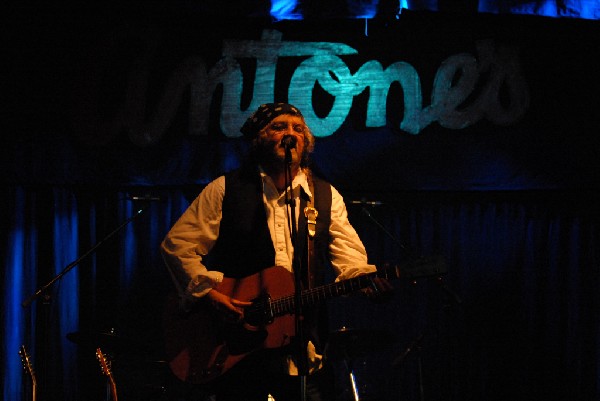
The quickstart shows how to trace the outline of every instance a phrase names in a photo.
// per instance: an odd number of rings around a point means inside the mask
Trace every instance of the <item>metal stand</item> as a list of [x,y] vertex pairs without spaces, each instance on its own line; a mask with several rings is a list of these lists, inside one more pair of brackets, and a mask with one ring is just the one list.
[[291,170],[292,168],[291,163],[292,159],[291,152],[292,146],[285,146],[285,176],[286,198],[286,203],[290,206],[291,240],[294,245],[293,269],[294,273],[295,289],[294,295],[295,317],[295,326],[297,345],[297,359],[298,375],[300,379],[300,401],[306,400],[306,383],[308,372],[308,364],[307,347],[304,334],[302,318],[302,302],[301,297],[302,279],[300,259],[297,250],[298,249],[297,242],[298,237],[295,207],[295,200],[293,194],[293,188],[291,188],[293,178]]
[[354,373],[354,361],[352,360],[347,361],[345,360],[344,362],[346,366],[346,368],[349,373],[349,378],[351,385],[353,397],[354,401],[360,401],[360,398],[358,389],[356,381],[356,377]]

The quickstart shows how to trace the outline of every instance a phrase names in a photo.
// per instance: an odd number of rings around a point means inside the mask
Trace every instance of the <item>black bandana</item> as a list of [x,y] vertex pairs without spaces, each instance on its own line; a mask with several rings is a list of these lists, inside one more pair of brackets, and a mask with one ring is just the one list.
[[246,138],[251,139],[255,137],[267,124],[277,117],[284,114],[302,117],[301,111],[292,105],[285,103],[270,103],[266,104],[262,104],[246,121],[240,130]]

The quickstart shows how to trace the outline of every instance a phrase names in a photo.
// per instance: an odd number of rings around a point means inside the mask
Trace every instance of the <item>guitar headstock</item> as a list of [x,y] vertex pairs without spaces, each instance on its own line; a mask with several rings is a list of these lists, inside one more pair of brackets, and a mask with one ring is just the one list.
[[111,369],[111,360],[102,352],[101,348],[96,348],[96,356],[100,364],[101,370],[103,374],[107,377],[110,384],[111,396],[112,396],[111,400],[116,401],[118,400],[117,396],[117,392],[116,385]]
[[107,358],[100,348],[97,348],[96,353],[96,357],[98,360],[100,364],[101,370],[103,374],[109,377],[112,377],[111,366],[111,362],[109,358]]
[[390,270],[385,272],[388,274],[394,275],[395,278],[413,279],[431,277],[438,277],[447,273],[447,267],[445,259],[441,256],[426,256],[406,262],[388,269]]
[[19,350],[19,354],[25,371],[34,383],[36,382],[35,369],[34,371],[33,365],[31,361],[31,357],[27,351],[25,345],[21,345]]

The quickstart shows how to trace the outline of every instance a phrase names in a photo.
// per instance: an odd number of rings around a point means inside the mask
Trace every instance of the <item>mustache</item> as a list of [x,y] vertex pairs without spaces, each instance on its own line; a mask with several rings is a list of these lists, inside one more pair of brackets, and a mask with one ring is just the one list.
[[279,146],[287,149],[291,149],[296,148],[297,143],[297,139],[295,136],[291,135],[284,135],[281,141]]

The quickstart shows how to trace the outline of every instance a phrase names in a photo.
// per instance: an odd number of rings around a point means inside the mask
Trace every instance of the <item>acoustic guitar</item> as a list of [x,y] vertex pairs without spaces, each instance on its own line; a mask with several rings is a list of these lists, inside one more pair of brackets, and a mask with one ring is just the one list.
[[[293,274],[282,267],[274,266],[240,279],[224,278],[216,289],[220,292],[239,300],[252,301],[252,305],[244,309],[244,322],[229,323],[224,321],[207,300],[200,299],[187,311],[182,310],[178,297],[172,296],[168,298],[163,317],[166,355],[172,372],[180,380],[196,384],[205,384],[224,374],[247,355],[255,350],[263,348],[276,348],[288,345],[295,332],[295,304],[294,279]],[[440,257],[418,259],[400,266],[386,267],[375,272],[301,291],[300,297],[302,310],[338,296],[349,294],[373,285],[372,280],[375,276],[390,279],[403,278],[407,279],[440,276],[446,273],[445,261]],[[248,324],[258,328],[248,330]]]

